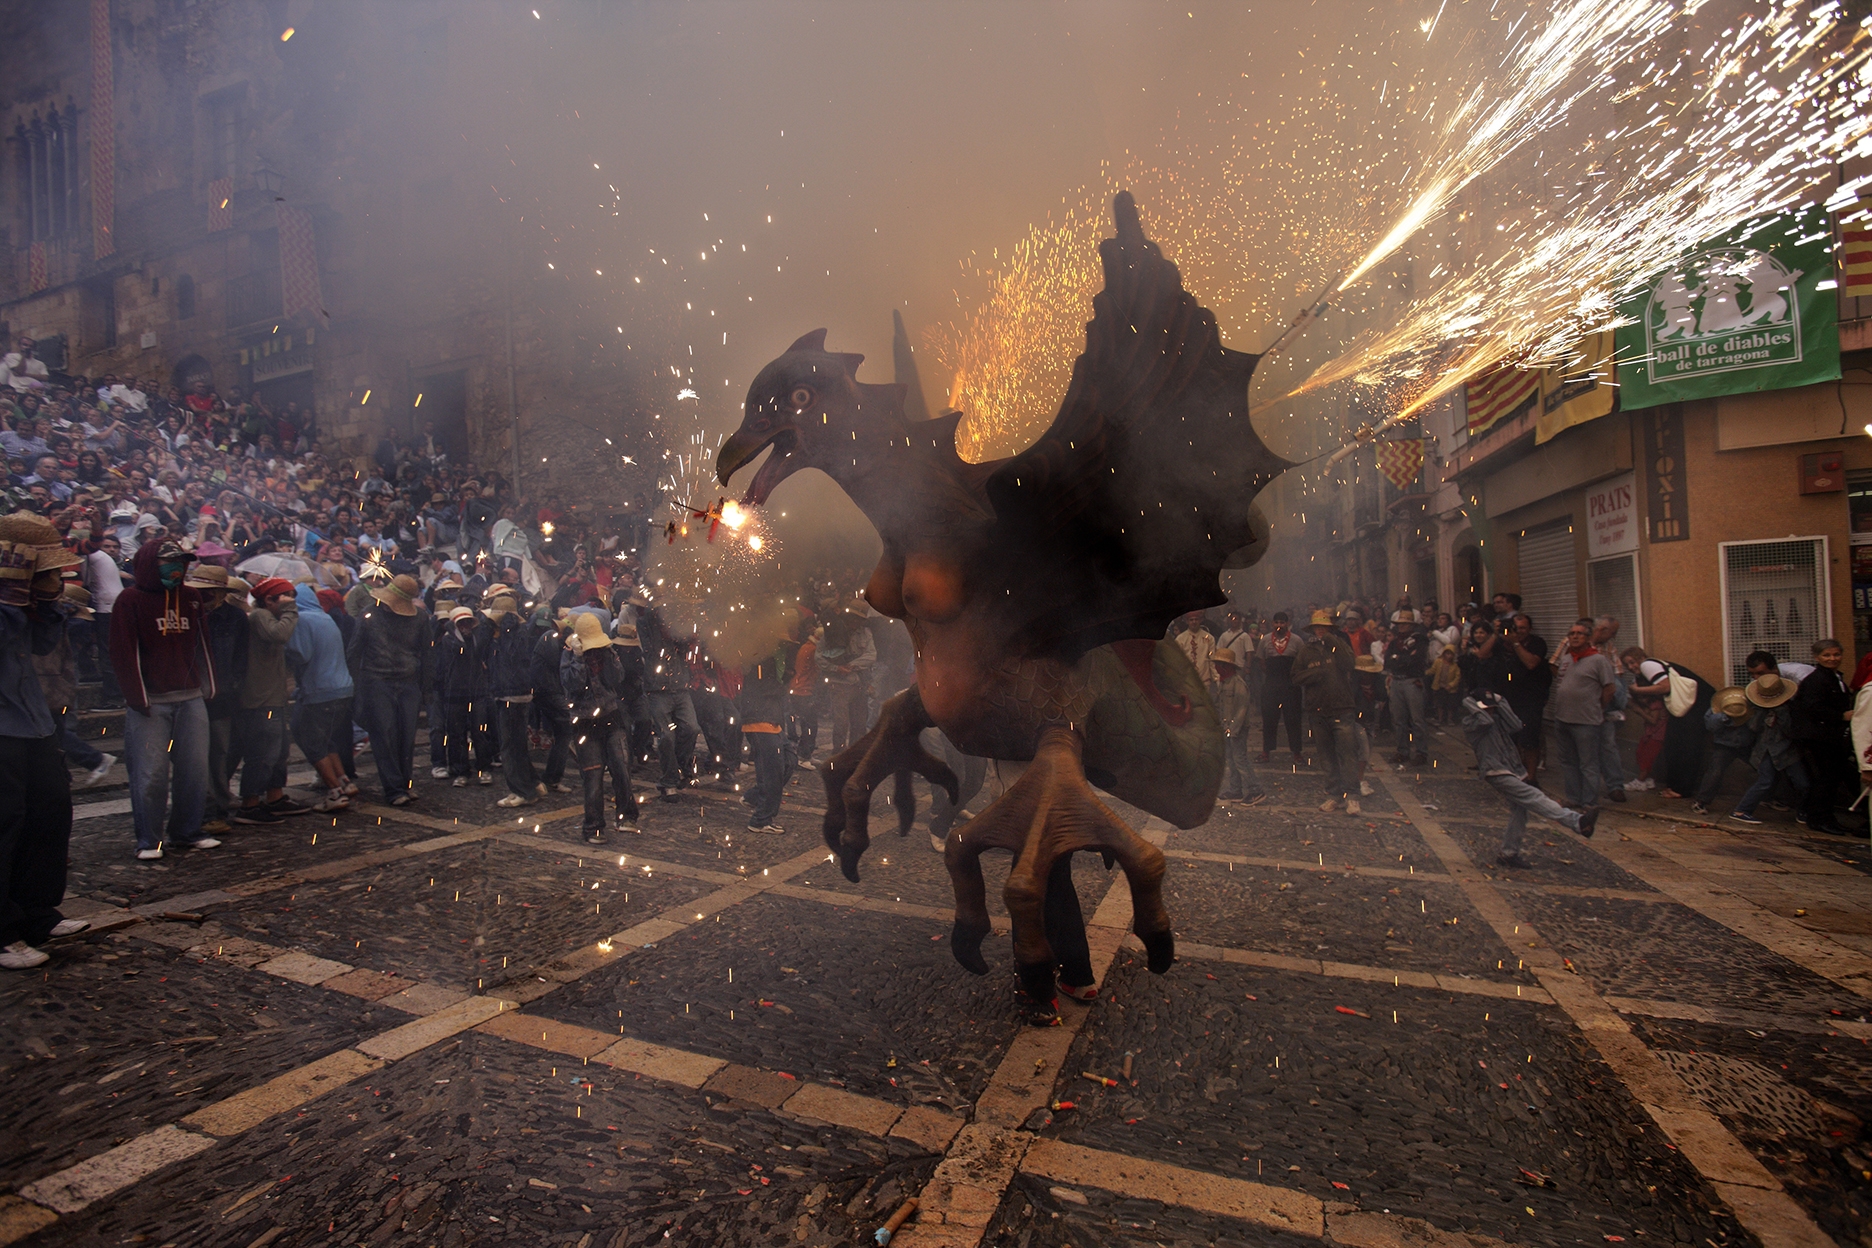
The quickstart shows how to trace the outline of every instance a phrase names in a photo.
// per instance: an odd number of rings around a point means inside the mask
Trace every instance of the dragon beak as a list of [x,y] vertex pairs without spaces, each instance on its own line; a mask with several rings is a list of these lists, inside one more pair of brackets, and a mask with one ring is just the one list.
[[717,451],[717,475],[719,483],[725,486],[734,474],[754,459],[770,439],[763,439],[742,428],[731,436]]
[[803,460],[794,456],[800,445],[799,432],[790,425],[784,425],[762,436],[743,428],[730,437],[717,452],[717,478],[724,486],[736,472],[750,463],[768,446],[773,450],[749,483],[742,501],[744,505],[757,506],[765,503],[772,490],[783,480],[803,465]]

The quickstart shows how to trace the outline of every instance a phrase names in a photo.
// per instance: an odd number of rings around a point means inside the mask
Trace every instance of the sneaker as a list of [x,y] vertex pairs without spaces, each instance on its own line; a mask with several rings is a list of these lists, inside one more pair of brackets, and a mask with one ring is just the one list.
[[436,766],[431,769],[432,778],[439,779],[447,779],[450,773],[448,767],[444,766]]
[[562,794],[569,794],[574,791],[572,787],[562,782],[557,782],[552,787],[553,791]]
[[116,756],[105,754],[98,765],[88,771],[86,776],[79,787],[88,788],[102,781],[117,761]]
[[1060,993],[1079,1002],[1088,1003],[1096,1001],[1098,994],[1098,989],[1096,985],[1075,986],[1067,984],[1062,980],[1058,982],[1057,987]]
[[762,829],[765,833],[773,835],[785,835],[785,829],[776,823],[769,823]]
[[1341,803],[1336,799],[1329,799],[1319,805],[1318,809],[1327,813],[1338,811],[1341,807]]
[[226,819],[215,819],[205,822],[202,826],[202,831],[213,836],[231,831],[230,825]]
[[355,780],[348,780],[342,787],[342,792],[345,797],[355,797],[359,796],[361,791]]
[[767,830],[766,826],[755,823],[751,823],[746,826],[745,831],[750,834],[764,834]]
[[188,844],[191,849],[204,850],[220,847],[222,843],[219,839],[209,836],[203,836]]
[[0,968],[16,970],[30,969],[41,965],[49,960],[49,955],[33,947],[22,940],[13,942],[0,949]]
[[1527,869],[1532,867],[1532,863],[1519,852],[1497,854],[1496,863],[1500,866],[1519,869]]
[[813,761],[809,759],[803,759],[797,761],[797,766],[803,770],[812,771],[817,770]]
[[267,803],[267,808],[273,813],[280,816],[296,816],[311,813],[314,808],[310,805],[298,802],[289,797],[283,797],[276,802]]
[[1345,802],[1345,812],[1354,815],[1362,813],[1362,809],[1358,800],[1348,796]]
[[529,799],[517,794],[510,794],[497,800],[495,804],[499,807],[508,808],[523,806],[529,804]]
[[1693,802],[1691,809],[1694,814],[1705,815],[1710,814],[1708,809],[1702,802]]
[[1583,838],[1590,839],[1595,833],[1597,820],[1600,814],[1599,808],[1595,806],[1590,806],[1581,811],[1578,832]]
[[537,782],[535,786],[535,796],[543,798],[547,796],[549,790],[543,782]]
[[137,859],[144,861],[152,861],[161,860],[164,856],[164,852],[161,846],[137,850]]
[[488,786],[492,784],[492,775],[488,772],[484,771],[477,774],[477,783],[482,786]]
[[316,804],[313,808],[317,813],[331,813],[349,809],[350,803],[349,799],[343,795],[342,790],[337,790]]
[[1367,781],[1362,780],[1359,782],[1360,796],[1369,797],[1374,793],[1371,784]]
[[606,839],[602,829],[587,829],[583,835],[584,842],[593,845],[600,845],[605,843]]
[[1612,802],[1625,803],[1628,799],[1623,789],[1611,789],[1607,795]]
[[396,795],[390,799],[390,804],[394,807],[403,807],[412,803],[415,799],[415,794],[408,792],[403,792]]
[[61,921],[53,927],[48,935],[48,939],[64,938],[78,934],[89,929],[91,925],[88,919],[66,919]]
[[1726,817],[1730,820],[1746,824],[1755,825],[1760,825],[1763,821],[1751,814],[1746,814],[1740,811],[1733,811]]
[[451,783],[453,787],[467,787],[469,783],[468,777],[464,775],[454,777]]
[[277,824],[283,821],[283,817],[265,806],[243,807],[231,813],[230,821],[235,824],[252,826]]
[[641,835],[641,829],[638,823],[632,820],[620,820],[616,826],[616,830],[620,833],[635,835]]

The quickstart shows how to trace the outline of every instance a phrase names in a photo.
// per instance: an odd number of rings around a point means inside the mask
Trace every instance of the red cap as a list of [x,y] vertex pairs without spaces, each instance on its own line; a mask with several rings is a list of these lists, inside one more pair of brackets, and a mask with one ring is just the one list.
[[252,591],[256,600],[260,601],[280,595],[292,595],[295,591],[292,582],[280,577],[269,577],[256,582]]

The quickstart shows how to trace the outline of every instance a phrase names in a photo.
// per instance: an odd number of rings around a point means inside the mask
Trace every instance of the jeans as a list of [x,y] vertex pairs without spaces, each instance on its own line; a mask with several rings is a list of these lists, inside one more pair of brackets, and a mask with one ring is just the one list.
[[541,724],[551,733],[552,741],[541,779],[548,785],[556,785],[563,782],[572,747],[573,729],[569,711],[565,707],[549,704],[542,695],[536,694],[535,706],[539,707]]
[[530,702],[502,700],[498,702],[504,778],[511,793],[530,799],[536,796],[539,782],[531,757],[527,724]]
[[188,845],[200,840],[208,783],[208,718],[204,702],[198,697],[184,701],[150,705],[147,716],[132,709],[125,716],[125,755],[137,849],[158,848],[165,840]]
[[238,713],[236,725],[244,758],[241,774],[240,796],[244,805],[268,792],[284,787],[290,750],[290,719],[286,707],[272,708],[244,708]]
[[450,777],[459,777],[488,771],[491,765],[492,751],[487,722],[488,705],[484,700],[449,700],[445,706],[445,741]]
[[101,684],[101,706],[113,707],[123,704],[123,696],[109,653],[109,640],[111,633],[111,612],[98,612],[93,622],[94,636],[99,639],[98,667]]
[[422,701],[417,683],[367,679],[359,685],[358,710],[371,739],[372,750],[386,799],[411,791],[418,712]]
[[1508,825],[1503,837],[1501,853],[1511,855],[1520,852],[1529,811],[1578,833],[1580,825],[1580,813],[1565,808],[1527,781],[1512,774],[1485,775],[1483,779],[1508,802],[1510,809]]
[[1739,814],[1752,815],[1759,802],[1765,798],[1773,787],[1778,773],[1785,774],[1796,793],[1796,809],[1806,809],[1811,785],[1806,769],[1798,756],[1790,757],[1785,767],[1778,767],[1770,756],[1764,755],[1758,767],[1756,780],[1738,801],[1734,809]]
[[233,748],[235,712],[220,714],[210,710],[208,718],[209,747],[208,760],[208,779],[205,818],[217,821],[226,820],[229,804],[229,785],[238,757]]
[[836,753],[864,735],[868,729],[869,691],[865,684],[861,681],[854,684],[835,684],[828,686],[833,720],[833,749]]
[[341,759],[349,755],[353,696],[314,704],[300,704],[294,709],[291,719],[291,727],[294,738],[308,762],[315,763],[329,756],[338,755]]
[[1219,798],[1226,800],[1233,800],[1257,797],[1264,793],[1249,757],[1249,742],[1245,726],[1241,731],[1229,734],[1225,739],[1225,774]]
[[431,691],[426,708],[428,716],[430,764],[432,768],[447,768],[449,764],[447,744],[448,739],[446,706],[439,692]]
[[1422,758],[1426,755],[1428,722],[1425,713],[1425,691],[1423,681],[1418,678],[1394,677],[1391,683],[1390,707],[1392,716],[1397,755]]
[[1330,798],[1344,798],[1358,795],[1359,728],[1356,710],[1348,708],[1343,710],[1315,711],[1313,723],[1315,737],[1327,768],[1327,789]]
[[743,735],[753,757],[756,785],[750,797],[753,810],[749,825],[760,827],[771,825],[778,815],[785,788],[793,774],[795,763],[792,743],[784,732],[749,732]]
[[700,731],[689,690],[671,691],[651,691],[648,695],[648,706],[661,765],[659,788],[669,790],[680,788],[694,772],[694,747]]
[[88,770],[97,767],[103,760],[103,753],[90,743],[77,736],[69,726],[70,708],[65,708],[54,714],[59,730],[57,739],[67,760],[71,763]]
[[8,795],[0,804],[0,945],[22,940],[30,944],[44,941],[61,918],[58,907],[66,891],[68,851],[72,820],[70,780],[56,735],[37,738],[0,737],[0,791]]
[[1578,724],[1556,721],[1557,750],[1568,804],[1576,807],[1597,806],[1601,789],[1600,761],[1602,742],[1602,726],[1597,724]]
[[788,698],[788,711],[790,720],[797,726],[797,759],[802,762],[809,762],[815,753],[817,737],[822,711],[817,694],[800,695],[789,693]]
[[1694,797],[1696,803],[1706,805],[1715,797],[1728,766],[1733,762],[1747,760],[1748,750],[1713,744],[1705,771]]
[[1609,715],[1601,727],[1600,752],[1600,768],[1604,786],[1609,791],[1623,791],[1624,781],[1618,735],[1622,721],[1614,720]]
[[693,690],[691,696],[701,733],[704,738],[714,772],[719,775],[731,774],[740,766],[743,749],[743,735],[738,720],[738,707],[724,695],[703,690]]
[[1296,757],[1305,753],[1302,735],[1302,704],[1300,690],[1289,683],[1277,688],[1271,685],[1265,689],[1261,700],[1263,753],[1272,753],[1276,745],[1279,726],[1284,722],[1287,728],[1288,748]]
[[612,719],[581,723],[574,743],[582,778],[584,806],[583,827],[587,833],[603,830],[604,824],[603,780],[607,769],[611,775],[614,799],[620,821],[635,823],[639,817],[639,809],[631,783],[626,726]]

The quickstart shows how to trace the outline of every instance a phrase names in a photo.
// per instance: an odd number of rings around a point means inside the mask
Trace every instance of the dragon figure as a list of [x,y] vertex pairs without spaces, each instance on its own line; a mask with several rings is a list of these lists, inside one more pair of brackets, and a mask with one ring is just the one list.
[[874,789],[893,776],[901,832],[914,818],[913,774],[957,795],[954,772],[919,743],[919,732],[934,724],[964,753],[1028,764],[1003,795],[946,839],[943,852],[957,900],[951,950],[967,970],[986,973],[980,946],[991,928],[979,855],[997,847],[1015,856],[1003,891],[1026,1012],[1032,1022],[1057,1022],[1055,984],[1082,1001],[1095,998],[1089,948],[1070,870],[1071,854],[1087,850],[1123,867],[1150,969],[1161,974],[1174,962],[1174,940],[1161,889],[1165,857],[1100,802],[1093,785],[1182,829],[1208,819],[1223,776],[1221,723],[1193,666],[1164,632],[1176,616],[1224,603],[1219,571],[1249,565],[1265,548],[1267,525],[1251,502],[1289,464],[1264,446],[1248,421],[1247,387],[1258,357],[1222,347],[1214,316],[1184,290],[1178,270],[1144,234],[1131,195],[1114,199],[1115,237],[1100,243],[1104,281],[1059,414],[1035,445],[1013,457],[971,465],[954,448],[959,411],[928,418],[907,385],[859,382],[861,356],[826,351],[824,329],[806,334],[760,372],[748,392],[742,426],[717,452],[721,483],[771,448],[744,495],[757,506],[792,472],[816,467],[837,482],[875,525],[884,550],[864,594],[876,611],[904,621],[914,641],[916,684],[886,702],[876,725],[823,769],[829,802],[823,830],[847,877],[857,881]]

